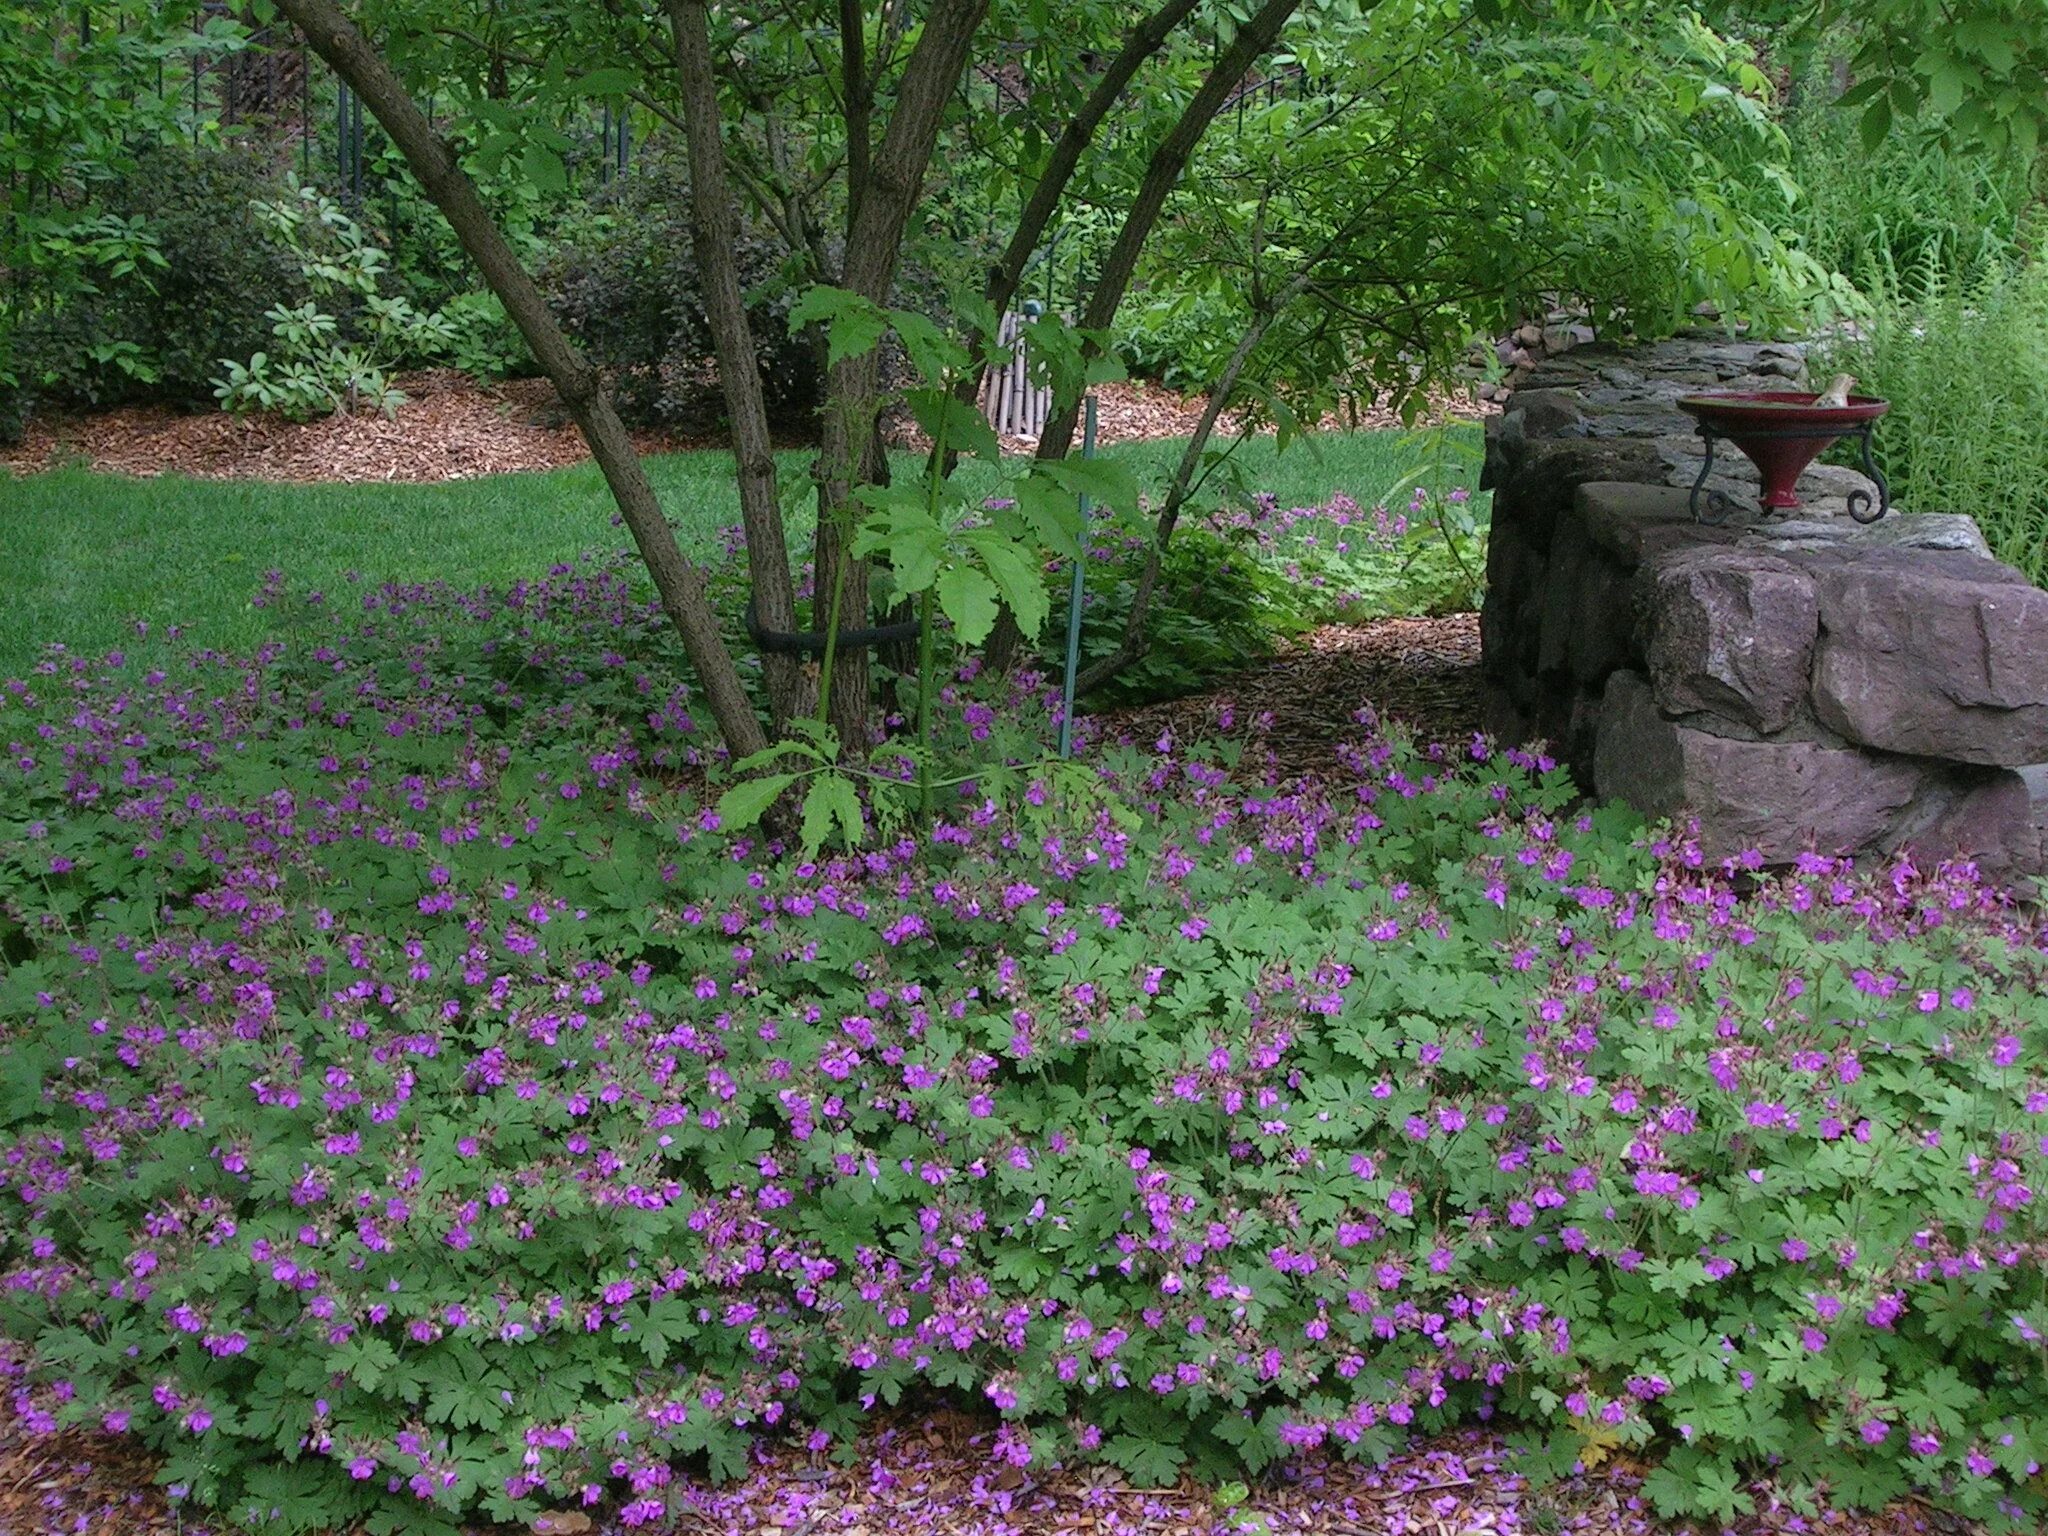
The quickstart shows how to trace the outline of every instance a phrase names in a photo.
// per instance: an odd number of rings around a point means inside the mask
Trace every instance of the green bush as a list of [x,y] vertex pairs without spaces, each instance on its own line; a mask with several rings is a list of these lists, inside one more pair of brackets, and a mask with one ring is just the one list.
[[[693,244],[687,167],[679,154],[650,146],[627,173],[594,197],[586,214],[565,221],[541,267],[541,282],[563,324],[612,378],[615,397],[624,415],[639,422],[671,423],[723,411],[716,383],[715,349],[704,308]],[[789,332],[785,318],[805,285],[785,274],[786,252],[780,243],[750,223],[743,226],[737,253],[763,385],[771,413],[790,419],[809,415],[820,399],[819,359],[810,344]]]
[[1827,268],[1866,286],[1889,283],[1898,273],[1961,272],[2017,260],[2030,245],[2029,224],[2040,203],[2040,170],[2017,156],[1996,157],[1955,148],[1936,132],[1916,133],[1901,126],[1872,149],[1860,142],[1857,113],[1837,108],[1831,82],[1821,74],[1802,83],[1797,106],[1787,117],[1791,176],[1798,189],[1791,221],[1803,249]]
[[248,355],[265,344],[270,332],[269,308],[303,301],[308,289],[289,244],[256,213],[257,203],[277,196],[282,182],[245,150],[196,150],[168,143],[143,151],[132,169],[96,188],[95,204],[104,218],[141,221],[158,258],[122,271],[97,269],[59,304],[39,304],[33,289],[21,297],[15,322],[12,369],[23,399],[74,405],[105,405],[146,397],[191,404],[210,400],[220,357]]
[[[1323,624],[1476,610],[1483,595],[1486,502],[1449,479],[1418,488],[1401,503],[1364,508],[1340,493],[1321,506],[1283,508],[1272,495],[1253,495],[1249,507],[1226,506],[1181,522],[1167,548],[1150,612],[1147,652],[1091,694],[1091,703],[1132,703],[1179,697],[1279,651],[1290,641]],[[1084,594],[1081,657],[1083,667],[1114,653],[1121,644],[1151,538],[1104,521],[1095,529]],[[1054,671],[1063,665],[1068,577],[1063,563],[1052,571],[1052,618],[1040,636],[1043,662]],[[1455,468],[1439,451],[1430,467],[1438,478]]]
[[1857,339],[1828,347],[1825,368],[1853,372],[1861,390],[1888,398],[1893,406],[1876,431],[1877,452],[1896,499],[1909,510],[1962,512],[1977,518],[1996,554],[2038,582],[2048,581],[2048,359],[2048,266],[2015,267],[1994,259],[1955,274],[1931,257],[1918,271],[1900,279],[1883,273],[1872,286],[1874,312]]
[[289,176],[281,192],[254,205],[263,222],[291,249],[310,297],[294,308],[278,303],[265,312],[272,329],[267,346],[247,357],[223,357],[214,393],[230,411],[270,410],[297,420],[369,407],[392,415],[405,398],[390,380],[396,367],[471,351],[493,318],[490,309],[468,308],[462,332],[442,311],[420,311],[405,295],[392,293],[387,253],[368,230],[336,202]]
[[[271,1529],[445,1530],[467,1513],[519,1524],[596,1486],[630,1525],[658,1521],[676,1456],[739,1472],[753,1435],[844,1435],[871,1405],[942,1391],[999,1416],[997,1462],[1101,1455],[1143,1483],[1260,1468],[1314,1446],[1362,1457],[1480,1415],[1520,1426],[1535,1474],[1621,1444],[1663,1459],[1645,1489],[1660,1510],[1733,1518],[1765,1475],[1796,1497],[1866,1505],[1914,1488],[1968,1515],[2038,1523],[2048,1410],[2041,1176],[2048,1097],[2048,977],[2039,938],[1964,871],[1867,879],[1818,858],[1781,879],[1727,880],[1682,841],[1649,847],[1530,758],[1361,741],[1337,791],[1238,785],[1201,755],[1115,753],[963,785],[935,828],[899,828],[852,855],[797,861],[728,837],[682,789],[701,764],[670,633],[616,571],[581,568],[493,596],[419,587],[354,594],[260,657],[153,670],[63,661],[0,697],[0,1089],[0,1324],[30,1360],[10,1389],[28,1426],[99,1425],[135,1436],[196,1501]],[[1033,704],[959,690],[948,731],[991,761],[1038,750]]]

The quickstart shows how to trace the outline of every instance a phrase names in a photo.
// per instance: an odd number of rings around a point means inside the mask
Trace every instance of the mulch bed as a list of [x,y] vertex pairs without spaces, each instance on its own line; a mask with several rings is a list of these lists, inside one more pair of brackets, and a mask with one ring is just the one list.
[[[588,459],[587,448],[545,379],[522,379],[482,385],[451,369],[404,374],[397,382],[408,400],[391,419],[375,413],[295,423],[272,417],[236,417],[221,411],[182,412],[163,406],[130,406],[92,413],[59,413],[31,418],[22,444],[0,450],[0,468],[19,475],[68,465],[143,477],[172,472],[202,479],[366,483],[428,482],[561,467]],[[1100,387],[1099,434],[1105,444],[1188,435],[1200,414],[1201,402],[1152,384],[1126,381]],[[722,446],[722,439],[698,432],[636,432],[635,443],[645,452]],[[1488,408],[1461,401],[1441,405],[1429,419],[1474,419]],[[1390,413],[1375,409],[1361,413],[1360,428],[1400,425]],[[1234,431],[1236,420],[1227,417],[1218,430]]]
[[[269,416],[237,417],[222,411],[181,412],[164,406],[131,406],[84,414],[55,414],[31,418],[22,444],[0,452],[0,464],[18,475],[68,465],[143,477],[174,473],[202,479],[366,483],[431,482],[569,465],[589,457],[582,437],[563,415],[546,381],[520,380],[482,386],[450,369],[405,375],[397,382],[408,399],[391,418],[375,413],[296,423]],[[668,440],[648,434],[644,446],[658,449]]]
[[1148,743],[1167,733],[1180,740],[1240,737],[1250,742],[1261,770],[1270,763],[1282,777],[1324,777],[1343,771],[1334,751],[1341,742],[1357,739],[1363,724],[1401,724],[1424,742],[1466,743],[1480,728],[1479,632],[1477,615],[1466,613],[1434,618],[1394,618],[1319,628],[1276,655],[1217,682],[1210,690],[1175,701],[1105,712],[1095,717],[1105,736]]
[[[1172,1487],[1135,1487],[1108,1466],[1019,1471],[991,1459],[992,1427],[965,1414],[878,1418],[846,1465],[788,1444],[765,1445],[747,1478],[718,1486],[683,1471],[664,1491],[665,1517],[635,1530],[660,1536],[1238,1536],[1254,1531],[1305,1536],[1515,1536],[1565,1532],[1628,1536],[1696,1528],[1658,1526],[1639,1490],[1645,1467],[1625,1457],[1543,1489],[1531,1489],[1499,1435],[1469,1430],[1414,1445],[1381,1467],[1304,1456],[1275,1470],[1230,1518],[1209,1491],[1186,1480]],[[226,1536],[226,1527],[180,1509],[156,1483],[149,1459],[115,1436],[29,1433],[0,1397],[0,1536]],[[1729,1528],[1746,1536],[1802,1531],[1838,1536],[1935,1536],[1968,1528],[1908,1501],[1878,1515],[1829,1514],[1799,1522],[1786,1511],[1767,1511]],[[534,1528],[559,1536],[627,1536],[611,1510],[555,1512]]]

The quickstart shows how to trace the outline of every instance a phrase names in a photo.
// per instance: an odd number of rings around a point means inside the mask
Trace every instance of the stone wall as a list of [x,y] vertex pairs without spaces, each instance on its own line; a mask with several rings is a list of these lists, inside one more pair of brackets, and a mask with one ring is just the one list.
[[1990,556],[1974,520],[1960,515],[1899,513],[1866,527],[1846,516],[1846,496],[1869,483],[1848,469],[1817,465],[1801,479],[1798,514],[1758,514],[1754,469],[1723,444],[1710,483],[1738,504],[1725,524],[1696,523],[1686,503],[1704,448],[1673,400],[1692,391],[1802,387],[1804,358],[1796,347],[1691,338],[1623,351],[1596,343],[1547,360],[1524,378],[1505,414],[1489,422],[1485,479],[1495,499],[1482,632],[1489,729],[1508,739],[1546,738],[1596,796],[1625,799],[1650,815],[1696,815],[1710,856],[1755,849],[1781,863],[1804,851],[1974,858],[1990,872],[2014,877],[2048,869],[2048,595]]
[[1488,346],[1498,367],[1498,377],[1485,379],[1486,352],[1476,347],[1467,361],[1476,381],[1476,392],[1482,401],[1505,403],[1521,383],[1547,360],[1596,341],[1596,334],[1582,312],[1566,309],[1550,309],[1540,318],[1526,319]]

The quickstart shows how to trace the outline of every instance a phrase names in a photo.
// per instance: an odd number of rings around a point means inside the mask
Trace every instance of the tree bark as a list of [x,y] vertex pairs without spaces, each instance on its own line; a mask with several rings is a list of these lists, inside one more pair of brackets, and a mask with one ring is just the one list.
[[[923,184],[948,103],[962,73],[989,0],[934,0],[900,79],[893,111],[871,158],[866,182],[857,199],[842,272],[842,287],[880,304],[888,304],[909,217]],[[857,507],[852,492],[873,477],[871,445],[876,414],[881,404],[878,351],[871,349],[830,369],[817,470],[819,513],[815,563],[818,613],[829,613],[832,593],[840,591],[841,628],[863,625],[870,607],[867,561],[852,556],[847,546]],[[864,755],[869,743],[870,656],[864,649],[838,652],[830,685],[830,718],[845,752]]]
[[562,330],[446,142],[437,135],[388,65],[332,0],[278,0],[278,9],[297,25],[315,51],[353,88],[389,136],[509,314],[588,442],[706,695],[715,722],[733,754],[745,756],[766,747],[765,736],[707,598],[704,572],[681,551],[635,449],[597,373]]
[[[736,257],[738,226],[721,129],[721,115],[712,61],[708,9],[705,0],[669,0],[668,8],[685,120],[693,212],[693,251],[697,261],[729,418],[756,617],[764,629],[788,633],[796,630],[795,601],[766,405]],[[770,650],[762,657],[772,725],[779,736],[790,720],[810,709],[804,670],[797,657]]]
[[841,49],[843,111],[847,142],[848,192],[847,225],[849,236],[859,217],[859,204],[869,178],[872,149],[872,90],[866,70],[864,15],[861,0],[839,0],[838,9]]

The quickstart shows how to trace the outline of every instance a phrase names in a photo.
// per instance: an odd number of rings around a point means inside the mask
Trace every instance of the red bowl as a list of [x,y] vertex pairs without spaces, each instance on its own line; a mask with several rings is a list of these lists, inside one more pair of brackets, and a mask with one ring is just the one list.
[[1675,404],[1715,434],[1731,441],[1756,465],[1763,484],[1762,506],[1772,509],[1791,509],[1801,506],[1795,487],[1798,477],[1819,453],[1841,436],[1879,418],[1889,410],[1888,400],[1852,395],[1845,406],[1814,406],[1812,394],[1778,391],[1705,394],[1681,397]]

